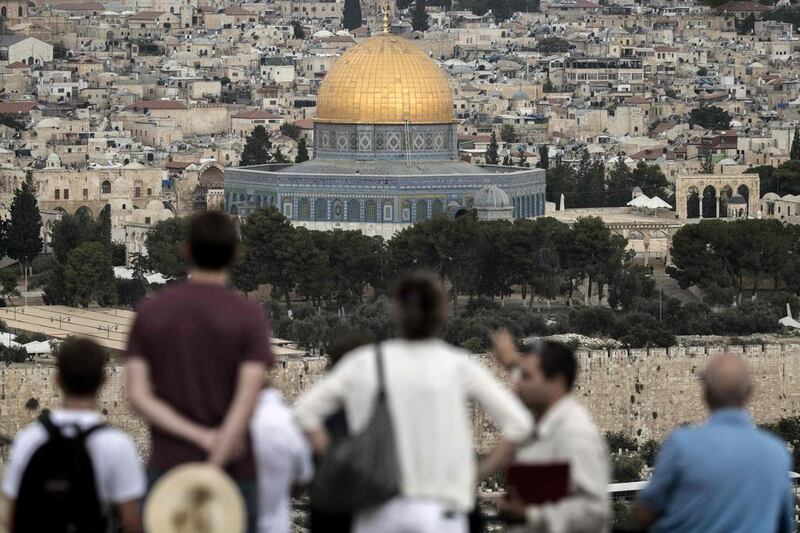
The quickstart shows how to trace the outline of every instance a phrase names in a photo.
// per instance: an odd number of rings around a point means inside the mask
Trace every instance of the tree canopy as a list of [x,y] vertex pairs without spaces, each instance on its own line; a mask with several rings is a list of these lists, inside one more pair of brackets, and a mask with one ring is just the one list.
[[345,0],[343,14],[343,25],[345,29],[352,30],[362,26],[362,14],[360,0]]
[[729,129],[732,118],[728,112],[717,106],[703,106],[690,111],[689,122],[700,126],[706,129],[717,130]]

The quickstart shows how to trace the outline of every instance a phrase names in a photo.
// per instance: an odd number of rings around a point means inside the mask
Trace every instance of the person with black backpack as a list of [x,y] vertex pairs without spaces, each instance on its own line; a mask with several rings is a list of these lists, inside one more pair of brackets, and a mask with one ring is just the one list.
[[146,493],[146,477],[132,439],[122,431],[106,426],[97,408],[98,393],[105,379],[106,351],[92,341],[87,339],[67,339],[57,352],[56,383],[63,395],[62,407],[51,412],[45,410],[37,421],[20,431],[13,442],[2,482],[2,491],[8,500],[7,529],[12,533],[103,533],[120,531],[126,533],[142,531],[140,501]]

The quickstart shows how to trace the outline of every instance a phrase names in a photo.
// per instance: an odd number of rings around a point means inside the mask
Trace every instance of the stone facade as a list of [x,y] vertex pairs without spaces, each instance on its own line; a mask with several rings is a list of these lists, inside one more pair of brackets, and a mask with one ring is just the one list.
[[[712,355],[725,351],[742,354],[752,368],[755,386],[751,409],[757,423],[771,421],[800,412],[800,344],[730,346],[648,349],[579,351],[580,370],[576,395],[590,410],[602,431],[619,431],[639,437],[661,439],[677,425],[701,421],[706,415],[698,381],[698,374]],[[39,409],[57,405],[57,392],[53,383],[53,368],[49,366],[14,365],[0,368],[0,434],[12,435],[38,415]],[[107,414],[109,422],[131,433],[144,454],[147,454],[147,436],[143,423],[132,415],[125,399],[123,372],[121,366],[111,366],[100,406]],[[319,357],[281,360],[277,363],[273,381],[291,402],[325,373],[327,361]],[[475,409],[473,422],[477,449],[484,450],[494,442],[496,431],[486,416]],[[488,356],[475,356],[498,376],[506,379]]]

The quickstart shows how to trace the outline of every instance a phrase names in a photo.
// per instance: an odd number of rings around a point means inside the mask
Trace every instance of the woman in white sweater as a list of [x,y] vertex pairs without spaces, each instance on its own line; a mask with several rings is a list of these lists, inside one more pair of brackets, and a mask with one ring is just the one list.
[[[517,445],[527,439],[533,428],[532,417],[519,401],[466,353],[436,338],[446,318],[446,298],[438,278],[417,272],[400,280],[395,291],[395,309],[402,338],[381,343],[387,400],[393,426],[400,469],[400,495],[377,508],[358,513],[354,529],[355,533],[467,533],[467,515],[474,504],[476,482],[493,472],[511,457]],[[295,408],[296,417],[317,451],[324,452],[328,444],[323,422],[327,416],[345,406],[350,433],[357,433],[366,425],[373,409],[378,383],[374,344],[352,351],[324,378],[299,399]],[[468,400],[473,400],[487,412],[501,430],[501,439],[481,465],[476,469]]]

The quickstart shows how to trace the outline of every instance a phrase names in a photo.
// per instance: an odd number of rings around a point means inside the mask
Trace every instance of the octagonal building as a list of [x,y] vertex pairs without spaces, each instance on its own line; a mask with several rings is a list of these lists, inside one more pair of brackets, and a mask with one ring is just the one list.
[[227,212],[245,216],[254,209],[271,205],[277,207],[295,224],[315,229],[358,229],[367,234],[389,238],[402,227],[438,216],[456,216],[474,207],[475,198],[485,185],[495,185],[508,195],[513,219],[543,215],[545,204],[545,172],[540,169],[474,165],[458,159],[458,125],[454,119],[452,93],[446,77],[435,62],[406,38],[384,33],[368,39],[345,52],[326,75],[319,89],[314,130],[314,159],[298,164],[226,168],[225,173],[225,204]]

